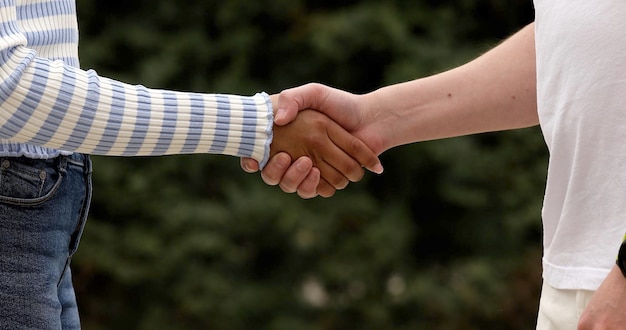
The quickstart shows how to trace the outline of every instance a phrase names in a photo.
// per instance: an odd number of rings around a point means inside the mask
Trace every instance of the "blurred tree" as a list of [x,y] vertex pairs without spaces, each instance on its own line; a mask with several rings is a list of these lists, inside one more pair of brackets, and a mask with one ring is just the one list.
[[[128,159],[95,157],[95,190],[91,215],[73,268],[84,329],[349,329],[525,329],[534,327],[540,281],[540,214],[547,155],[540,132],[536,128],[415,144],[394,149],[381,156],[387,171],[381,176],[370,175],[330,199],[301,200],[262,183],[257,175],[244,175],[234,158],[210,155]],[[473,58],[533,19],[531,1],[462,0],[450,1],[330,1],[274,0],[270,1],[158,0],[78,0],[82,66],[121,80],[157,88],[247,94],[263,90],[273,92],[314,80],[356,92],[366,92],[381,86],[442,71]]]

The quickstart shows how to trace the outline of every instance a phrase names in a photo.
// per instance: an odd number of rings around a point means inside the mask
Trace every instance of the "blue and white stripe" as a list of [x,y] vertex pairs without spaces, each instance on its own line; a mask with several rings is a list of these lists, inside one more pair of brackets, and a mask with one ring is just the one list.
[[75,4],[73,0],[0,0],[0,156],[25,156],[33,158],[47,158],[76,151],[90,154],[120,156],[159,155],[187,153],[212,153],[255,158],[263,165],[267,161],[272,135],[272,106],[267,94],[262,93],[249,97],[230,95],[191,93],[151,89],[138,85],[132,85],[99,76],[94,70],[85,71],[78,69],[78,33]]

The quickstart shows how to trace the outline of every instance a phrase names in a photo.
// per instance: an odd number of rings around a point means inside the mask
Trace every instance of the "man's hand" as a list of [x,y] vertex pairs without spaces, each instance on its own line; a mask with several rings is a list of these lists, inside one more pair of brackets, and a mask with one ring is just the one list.
[[[306,158],[298,160],[300,167],[285,167],[290,160],[283,153],[274,158],[277,153],[285,152],[295,158],[306,156],[312,161],[312,165],[319,169],[320,177],[316,193],[324,197],[329,197],[333,195],[336,189],[343,189],[350,181],[357,182],[363,177],[364,172],[361,165],[371,168],[376,168],[379,163],[377,156],[360,140],[349,133],[328,117],[317,111],[306,110],[299,113],[295,119],[286,126],[274,126],[274,139],[270,149],[270,155],[274,163],[270,164],[270,170],[263,173],[264,181],[276,182],[275,178],[267,177],[272,175],[271,171],[292,170],[302,174],[302,180],[298,180],[298,186],[304,184],[304,188],[311,187],[317,176],[315,171],[306,173],[308,166]],[[288,183],[282,183],[281,188],[288,192],[294,192]]]
[[617,266],[615,265],[598,290],[595,292],[580,319],[578,327],[579,330],[597,330],[620,329],[626,328],[626,280]]

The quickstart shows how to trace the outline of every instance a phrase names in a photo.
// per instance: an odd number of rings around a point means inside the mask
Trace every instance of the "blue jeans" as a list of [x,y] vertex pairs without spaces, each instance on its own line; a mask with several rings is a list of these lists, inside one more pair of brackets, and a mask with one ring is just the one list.
[[70,261],[77,248],[87,216],[91,195],[91,163],[88,157],[79,153],[47,160],[39,160],[20,157],[0,157],[0,329],[80,329],[80,321],[71,276]]

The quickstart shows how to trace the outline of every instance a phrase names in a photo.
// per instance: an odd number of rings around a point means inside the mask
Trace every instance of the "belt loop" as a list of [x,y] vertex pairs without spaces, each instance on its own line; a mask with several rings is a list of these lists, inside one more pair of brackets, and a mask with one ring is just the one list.
[[90,175],[92,174],[92,162],[90,156],[86,154],[83,154],[84,158],[85,170],[85,174]]
[[67,160],[68,156],[61,155],[60,157],[59,155],[59,163],[58,168],[60,172],[64,174],[66,173],[67,165]]

